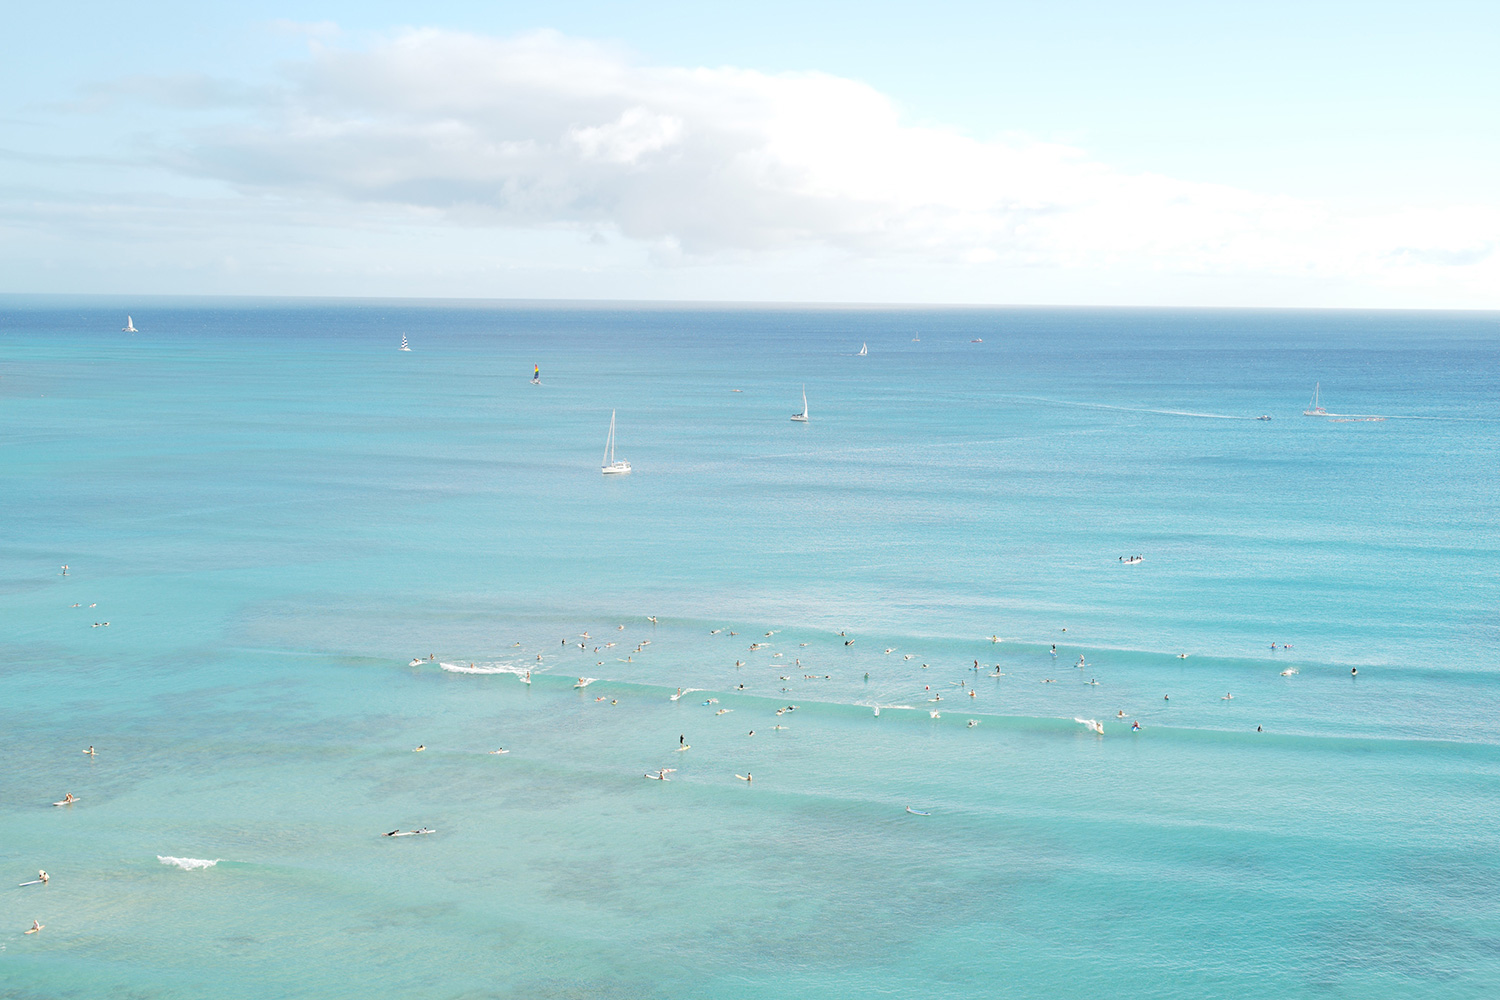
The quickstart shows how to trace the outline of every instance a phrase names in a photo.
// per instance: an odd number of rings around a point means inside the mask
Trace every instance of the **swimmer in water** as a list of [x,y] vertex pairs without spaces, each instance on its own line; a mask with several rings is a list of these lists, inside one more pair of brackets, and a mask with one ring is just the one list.
[[1357,676],[1358,672],[1357,668],[1351,668],[1351,676]]
[[38,879],[41,883],[46,884],[50,881],[50,875],[44,870],[38,870]]

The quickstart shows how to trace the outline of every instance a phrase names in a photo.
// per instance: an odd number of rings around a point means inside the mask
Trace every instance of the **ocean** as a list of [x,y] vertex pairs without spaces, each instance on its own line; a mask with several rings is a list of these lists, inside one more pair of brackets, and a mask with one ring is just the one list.
[[[0,875],[0,997],[1068,997],[1491,997],[1500,992],[1500,317],[1494,314],[1211,310],[932,309],[12,297],[0,298]],[[630,476],[599,474],[611,414]],[[1303,415],[1316,386],[1327,417]]]

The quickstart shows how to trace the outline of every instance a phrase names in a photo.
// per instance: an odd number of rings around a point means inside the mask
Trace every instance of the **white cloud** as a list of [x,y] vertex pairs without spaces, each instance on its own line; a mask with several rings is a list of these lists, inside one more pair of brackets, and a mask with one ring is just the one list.
[[[660,251],[660,259],[719,264],[829,251],[882,268],[905,259],[957,269],[1029,268],[1313,280],[1450,289],[1458,299],[1495,301],[1500,281],[1500,205],[1355,214],[1304,200],[1115,169],[1076,148],[1017,136],[984,139],[906,123],[892,99],[859,82],[823,74],[641,65],[620,50],[547,32],[501,39],[435,30],[413,30],[364,49],[315,46],[277,88],[232,88],[231,112],[253,97],[254,117],[181,134],[170,161],[177,170],[229,182],[244,191],[326,204],[351,202],[437,213],[459,225],[614,233]],[[216,91],[194,79],[193,102]]]

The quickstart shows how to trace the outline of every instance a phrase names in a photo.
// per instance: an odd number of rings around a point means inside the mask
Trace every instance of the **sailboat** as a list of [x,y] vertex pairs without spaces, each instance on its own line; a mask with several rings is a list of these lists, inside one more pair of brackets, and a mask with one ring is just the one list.
[[627,474],[631,472],[631,467],[628,461],[615,459],[615,436],[616,430],[615,413],[612,409],[611,421],[601,470],[604,475],[619,474]]
[[861,350],[858,352],[859,356],[868,356],[868,351],[867,344],[862,342]]
[[801,412],[792,415],[790,420],[800,422],[808,422],[808,407],[804,384],[803,391],[803,407]]
[[127,323],[126,327],[122,328],[122,332],[126,332],[135,333],[139,331],[134,327],[132,318],[128,314],[127,319]]
[[1320,404],[1320,383],[1315,383],[1315,393],[1309,405],[1309,409],[1304,411],[1304,415],[1311,416],[1328,416],[1327,412]]
[[403,333],[401,340],[401,344],[399,348],[400,351],[410,351],[411,349],[408,342],[407,336]]
[[534,366],[534,374],[531,381],[533,385],[540,385],[540,374],[539,365],[536,366]]

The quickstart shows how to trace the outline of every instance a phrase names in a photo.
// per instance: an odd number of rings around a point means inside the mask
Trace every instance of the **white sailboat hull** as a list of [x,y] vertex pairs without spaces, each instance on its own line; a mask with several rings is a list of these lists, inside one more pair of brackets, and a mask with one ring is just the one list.
[[629,462],[624,460],[617,460],[615,456],[615,414],[612,410],[611,421],[601,471],[603,475],[617,475],[628,474],[632,471]]

